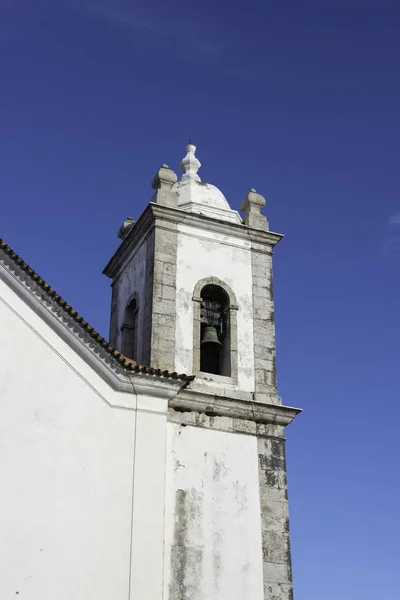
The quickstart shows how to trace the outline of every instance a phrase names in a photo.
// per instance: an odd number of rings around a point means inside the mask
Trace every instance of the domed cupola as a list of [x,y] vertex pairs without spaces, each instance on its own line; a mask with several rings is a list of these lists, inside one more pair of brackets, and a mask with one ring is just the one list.
[[201,168],[201,163],[195,155],[196,148],[192,143],[186,146],[186,155],[181,162],[181,168],[183,172],[181,180],[174,184],[172,191],[177,193],[178,197],[178,206],[181,210],[206,216],[219,220],[238,224],[242,224],[242,220],[238,212],[231,209],[228,202],[222,192],[215,186],[201,181],[197,171]]

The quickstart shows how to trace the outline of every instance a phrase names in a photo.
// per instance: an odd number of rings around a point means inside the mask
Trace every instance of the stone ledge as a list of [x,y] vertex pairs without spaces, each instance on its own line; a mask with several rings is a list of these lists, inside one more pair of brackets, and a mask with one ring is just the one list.
[[204,413],[189,411],[182,412],[169,407],[168,420],[171,422],[183,427],[189,426],[235,434],[248,435],[281,441],[285,441],[284,434],[284,427],[280,425],[260,423],[246,420],[223,416],[209,416]]
[[283,238],[282,234],[256,229],[245,225],[218,221],[210,217],[186,212],[180,209],[162,205],[151,202],[144,211],[140,217],[129,230],[127,234],[102,272],[114,280],[133,247],[139,247],[147,236],[156,228],[176,231],[177,225],[181,223],[235,238],[244,239],[252,243],[251,251],[272,254],[272,248]]
[[230,417],[236,419],[240,419],[260,423],[285,426],[289,425],[292,421],[301,411],[301,409],[279,405],[265,404],[252,401],[247,401],[225,397],[218,397],[197,392],[192,392],[189,388],[182,391],[179,395],[170,401],[169,407],[182,412],[190,411],[207,414],[209,416]]
[[243,224],[237,224],[229,222],[218,221],[210,217],[198,214],[190,213],[178,208],[173,208],[165,206],[149,204],[155,218],[171,223],[183,223],[194,226],[225,235],[246,239],[258,244],[262,247],[268,246],[273,247],[282,239],[283,235],[275,232],[265,231],[247,226]]

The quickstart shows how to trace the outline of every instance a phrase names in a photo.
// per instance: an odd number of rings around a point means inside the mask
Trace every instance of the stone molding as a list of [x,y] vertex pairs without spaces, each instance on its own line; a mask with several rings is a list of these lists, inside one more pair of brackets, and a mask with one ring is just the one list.
[[283,238],[282,234],[261,230],[246,226],[244,223],[238,224],[228,222],[218,221],[204,215],[188,213],[182,210],[164,206],[150,204],[149,206],[153,211],[154,217],[178,223],[184,223],[187,225],[191,225],[197,228],[222,234],[222,235],[241,238],[260,243],[264,245],[274,246]]
[[169,402],[169,407],[181,412],[191,411],[212,416],[229,417],[243,420],[252,421],[256,423],[285,426],[289,425],[301,409],[276,404],[275,405],[207,394],[192,390],[191,391],[190,386]]
[[236,297],[231,287],[227,283],[220,279],[214,276],[210,276],[202,279],[198,281],[194,289],[193,296],[193,300],[201,299],[200,293],[203,288],[207,285],[215,285],[221,287],[227,294],[229,298],[229,302],[231,307],[235,309],[239,309],[238,308]]
[[235,434],[256,436],[258,438],[267,438],[280,440],[285,439],[284,434],[284,426],[265,423],[258,423],[254,421],[238,418],[223,416],[211,416],[207,414],[193,411],[187,412],[178,411],[170,407],[168,413],[168,420],[183,427],[189,426]]
[[200,337],[200,333],[201,291],[206,285],[214,285],[218,286],[225,291],[229,299],[229,324],[230,346],[230,353],[231,373],[229,377],[231,383],[238,384],[238,350],[237,327],[237,314],[238,308],[236,297],[233,291],[227,283],[216,277],[211,276],[198,281],[194,289],[193,297],[193,372],[198,376],[202,376],[200,369],[200,348],[201,342]]
[[282,234],[252,228],[245,225],[218,221],[206,216],[189,213],[181,209],[154,203],[150,203],[124,239],[103,271],[105,275],[114,279],[125,260],[127,253],[131,251],[131,243],[134,238],[136,247],[141,245],[141,239],[148,235],[157,222],[161,226],[174,229],[174,224],[184,224],[210,232],[218,233],[222,235],[246,240],[255,244],[254,251],[271,252],[273,247],[283,238]]

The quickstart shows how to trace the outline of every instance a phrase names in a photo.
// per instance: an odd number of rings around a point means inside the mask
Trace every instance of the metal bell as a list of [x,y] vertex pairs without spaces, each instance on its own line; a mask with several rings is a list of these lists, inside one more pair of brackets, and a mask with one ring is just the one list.
[[203,338],[202,336],[201,344],[215,344],[221,346],[222,346],[222,344],[218,338],[218,334],[216,328],[213,326],[206,326],[204,329]]

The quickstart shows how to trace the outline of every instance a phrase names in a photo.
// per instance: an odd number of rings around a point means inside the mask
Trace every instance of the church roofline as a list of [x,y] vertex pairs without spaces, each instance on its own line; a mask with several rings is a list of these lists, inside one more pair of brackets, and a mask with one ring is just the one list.
[[29,280],[41,288],[49,299],[55,302],[68,317],[72,318],[82,331],[89,334],[95,344],[96,344],[113,359],[115,360],[119,367],[122,367],[127,373],[132,372],[145,375],[150,375],[184,381],[188,383],[194,379],[194,376],[176,373],[141,365],[135,361],[126,357],[115,348],[102,336],[42,278],[38,274],[35,270],[26,263],[4,240],[0,238],[0,248],[25,275]]

